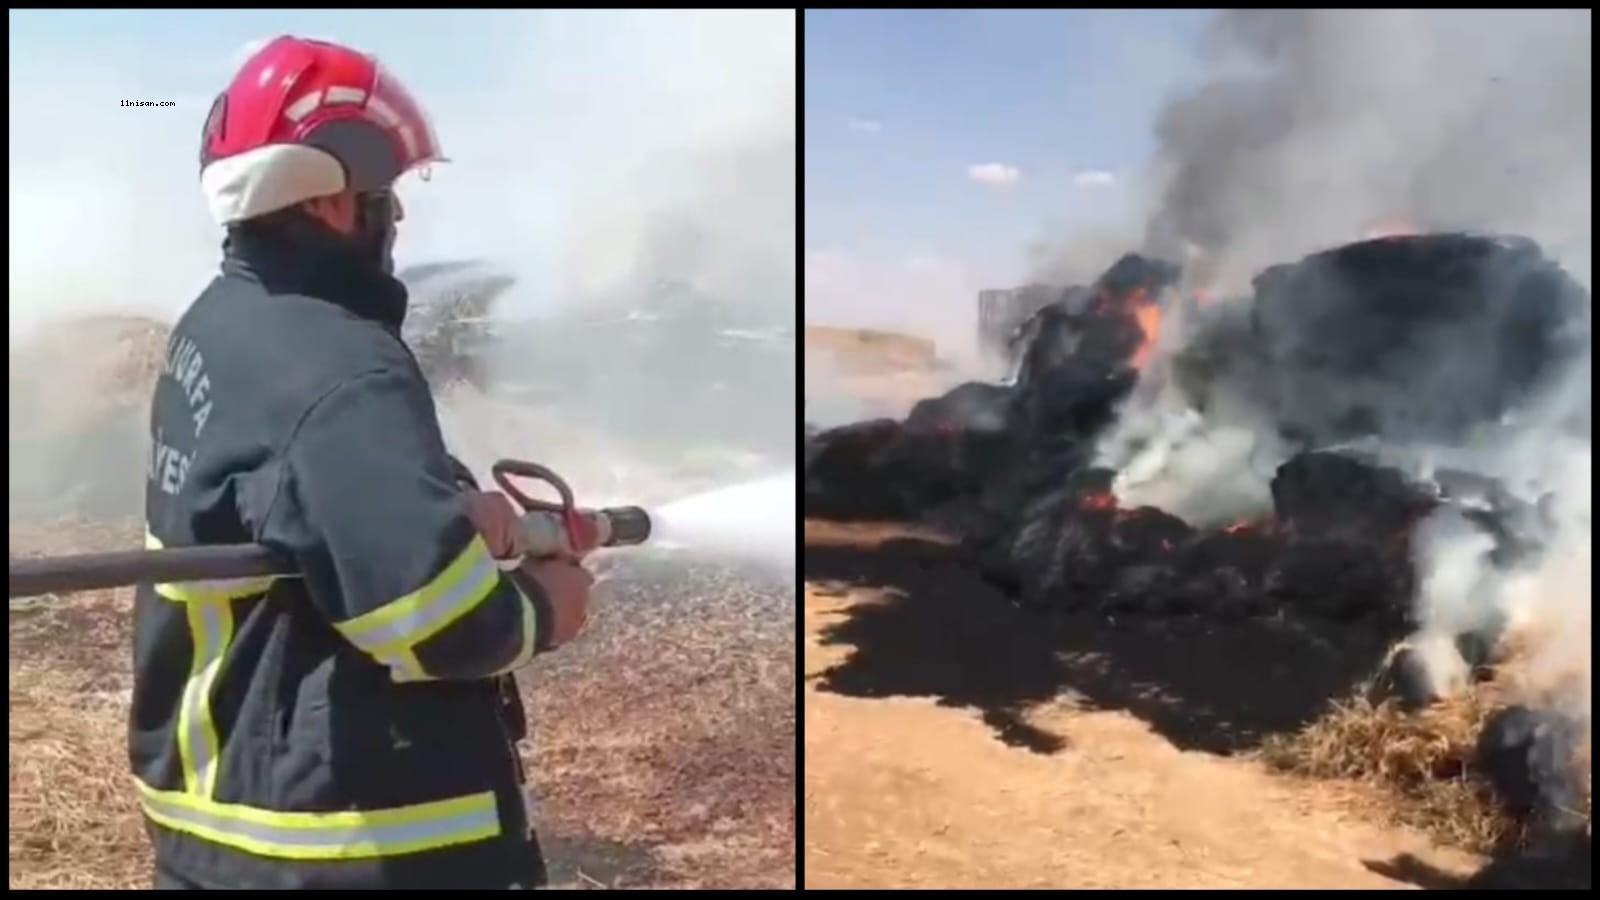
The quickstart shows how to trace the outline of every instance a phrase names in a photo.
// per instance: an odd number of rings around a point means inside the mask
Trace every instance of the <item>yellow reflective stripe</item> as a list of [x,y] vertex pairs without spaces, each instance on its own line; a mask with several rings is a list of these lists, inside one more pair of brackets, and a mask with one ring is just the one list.
[[387,661],[391,668],[391,681],[398,683],[407,683],[437,680],[425,672],[414,650],[408,649],[399,652]]
[[521,612],[521,622],[522,644],[517,656],[507,665],[493,673],[498,675],[509,673],[528,664],[533,659],[536,643],[537,623],[532,604],[524,597],[519,597]]
[[233,613],[229,601],[188,602],[186,609],[193,647],[190,675],[185,685],[179,712],[178,740],[186,790],[208,797],[214,794],[220,745],[210,706],[210,698],[233,634]]
[[477,536],[437,577],[421,588],[380,608],[334,625],[348,640],[374,657],[402,671],[415,660],[408,660],[402,655],[469,613],[490,595],[499,582],[499,572],[481,536]]
[[[521,628],[522,642],[518,653],[510,663],[485,677],[491,677],[510,673],[528,664],[535,655],[537,628],[537,619],[531,603],[523,599],[521,606]],[[423,670],[413,651],[405,651],[389,661],[391,668],[391,680],[396,683],[411,683],[437,680]]]
[[[155,585],[157,595],[184,605],[190,633],[192,650],[190,672],[185,684],[179,707],[177,740],[185,788],[190,793],[208,797],[214,795],[221,745],[210,706],[210,699],[233,636],[234,624],[232,601],[264,592],[275,579],[270,577]],[[144,543],[148,549],[163,549],[164,543],[147,529]]]
[[146,815],[162,826],[255,855],[300,860],[341,860],[402,855],[499,837],[502,833],[495,794],[488,792],[392,809],[317,813],[268,811],[236,804],[227,804],[179,792],[157,790],[136,779]]
[[[156,593],[170,601],[185,603],[196,603],[237,600],[267,591],[276,580],[276,576],[259,576],[250,578],[210,580],[176,583],[159,583],[154,586]],[[154,535],[147,531],[145,537],[146,549],[164,549],[164,544]]]

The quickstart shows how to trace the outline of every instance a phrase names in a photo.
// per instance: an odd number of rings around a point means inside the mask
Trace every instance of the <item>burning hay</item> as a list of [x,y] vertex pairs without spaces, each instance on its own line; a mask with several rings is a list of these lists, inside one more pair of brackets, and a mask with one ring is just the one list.
[[1588,648],[1548,637],[1531,656],[1581,665],[1585,689],[1506,680],[1490,664],[1507,637],[1552,617],[1587,631],[1587,539],[1589,301],[1587,292],[1526,239],[1412,233],[1335,248],[1261,273],[1249,297],[1217,302],[1177,294],[1178,268],[1136,255],[1126,256],[1089,287],[1067,289],[1019,329],[1017,376],[1007,385],[968,385],[922,403],[906,421],[880,420],[816,433],[807,444],[806,514],[843,519],[920,518],[957,530],[985,576],[1025,607],[1056,614],[1266,623],[1348,638],[1353,629],[1389,642],[1411,639],[1382,672],[1383,692],[1347,701],[1296,736],[1271,743],[1267,755],[1289,768],[1323,776],[1375,778],[1395,786],[1439,833],[1476,848],[1543,830],[1568,835],[1587,824],[1567,814],[1576,795],[1566,774],[1588,743]]

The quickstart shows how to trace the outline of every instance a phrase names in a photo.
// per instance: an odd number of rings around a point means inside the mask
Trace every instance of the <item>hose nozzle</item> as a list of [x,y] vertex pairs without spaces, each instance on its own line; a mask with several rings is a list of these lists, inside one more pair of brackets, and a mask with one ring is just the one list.
[[[636,506],[611,507],[596,510],[579,508],[575,505],[570,487],[552,471],[535,463],[513,460],[502,460],[493,465],[493,475],[503,490],[523,507],[522,529],[529,555],[535,557],[577,555],[599,547],[635,546],[644,543],[651,535],[651,521],[645,510]],[[535,478],[554,487],[560,498],[560,504],[532,499],[518,489],[511,480],[511,476]]]
[[590,514],[604,525],[597,524],[597,531],[601,535],[600,546],[632,546],[642,544],[650,538],[652,528],[651,521],[645,510],[636,506],[604,508]]
[[579,555],[590,550],[603,547],[635,546],[644,543],[650,536],[651,524],[647,513],[639,507],[629,506],[594,510],[578,509],[573,511],[580,525],[575,529],[569,527],[570,517],[555,511],[536,509],[527,512],[522,519],[522,531],[528,555],[535,558]]

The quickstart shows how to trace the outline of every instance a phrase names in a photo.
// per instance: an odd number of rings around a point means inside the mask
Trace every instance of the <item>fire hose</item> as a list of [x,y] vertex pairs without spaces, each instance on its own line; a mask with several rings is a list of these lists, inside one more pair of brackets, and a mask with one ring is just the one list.
[[[293,560],[261,544],[237,544],[83,554],[10,561],[9,594],[11,598],[101,589],[119,586],[299,575]],[[499,487],[523,509],[520,525],[530,559],[576,555],[591,548],[629,546],[645,543],[651,532],[651,520],[643,508],[630,506],[588,509],[577,506],[570,486],[552,470],[533,462],[506,459],[494,463],[491,471]],[[528,496],[513,483],[512,476],[542,480],[554,488],[560,502],[541,501]]]

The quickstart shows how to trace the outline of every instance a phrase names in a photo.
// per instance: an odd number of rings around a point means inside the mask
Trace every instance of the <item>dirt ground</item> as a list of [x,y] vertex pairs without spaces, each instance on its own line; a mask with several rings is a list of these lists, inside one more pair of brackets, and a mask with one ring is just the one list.
[[[556,885],[565,887],[794,888],[795,712],[794,592],[790,577],[640,555],[618,566],[581,640],[537,663],[520,678],[534,734],[524,750],[541,799],[538,826]],[[9,889],[136,889],[148,886],[150,854],[125,773],[131,589],[74,595],[11,609],[9,620]],[[12,554],[128,546],[138,538],[138,528],[63,524],[52,528],[12,530]]]
[[[804,611],[804,867],[806,888],[1389,888],[1442,885],[1472,874],[1482,859],[1438,846],[1420,833],[1393,826],[1373,811],[1387,802],[1362,785],[1294,779],[1270,772],[1247,755],[1218,752],[1227,740],[1288,715],[1287,699],[1252,710],[1221,709],[1216,693],[1205,703],[1178,695],[1166,684],[1114,653],[1116,639],[1063,660],[1039,656],[1026,637],[1032,624],[1006,620],[1002,604],[977,603],[983,586],[940,557],[937,538],[911,543],[900,529],[807,523]],[[1270,658],[1251,659],[1258,680],[1282,679]],[[1197,656],[1177,662],[1225,670]],[[915,618],[894,610],[919,604]],[[1235,657],[1260,650],[1224,650]]]

